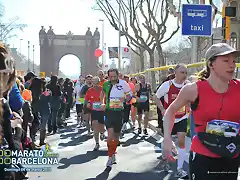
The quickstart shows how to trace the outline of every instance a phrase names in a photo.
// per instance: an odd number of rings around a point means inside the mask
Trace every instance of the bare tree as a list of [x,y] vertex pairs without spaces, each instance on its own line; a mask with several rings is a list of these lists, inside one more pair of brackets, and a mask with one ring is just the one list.
[[20,24],[16,22],[20,19],[17,17],[15,17],[8,21],[9,22],[3,21],[3,19],[5,12],[5,8],[3,4],[0,4],[0,40],[5,43],[7,43],[7,42],[10,38],[18,36],[16,34],[16,33],[18,30],[23,31],[24,28],[28,26],[25,24]]
[[167,63],[168,64],[176,64],[183,63],[187,64],[190,63],[191,59],[190,52],[191,54],[191,49],[189,45],[186,43],[189,41],[182,41],[177,44],[171,45],[164,49],[163,51],[164,57],[165,55],[165,60]]
[[[105,15],[112,26],[113,27],[118,31],[120,30],[121,31],[121,35],[126,37],[127,43],[127,44],[131,49],[134,53],[135,53],[140,57],[141,71],[145,70],[144,69],[144,57],[143,55],[145,50],[138,38],[137,38],[129,32],[129,20],[128,16],[133,14],[138,7],[139,3],[135,4],[131,2],[134,0],[127,0],[129,1],[121,0],[114,1],[104,0],[96,0],[97,5],[98,6],[93,8],[96,10],[101,10]],[[119,6],[122,15],[121,18],[123,19],[120,24],[120,21],[119,15],[117,12],[119,8]]]
[[[115,2],[108,0],[96,0],[97,4],[99,8],[106,16],[110,23],[116,30],[120,30],[122,35],[126,37],[128,44],[134,52],[139,53],[133,50],[137,48],[142,54],[138,54],[143,57],[143,52],[147,51],[149,55],[150,64],[150,68],[154,68],[154,53],[157,48],[159,54],[159,58],[162,58],[162,45],[172,38],[177,32],[179,28],[179,24],[176,30],[168,37],[166,39],[167,28],[166,24],[169,16],[171,13],[170,9],[173,5],[166,0],[116,0]],[[152,84],[154,88],[156,85],[155,72],[151,72]],[[120,24],[119,16],[116,12],[118,9],[119,6],[123,19]]]

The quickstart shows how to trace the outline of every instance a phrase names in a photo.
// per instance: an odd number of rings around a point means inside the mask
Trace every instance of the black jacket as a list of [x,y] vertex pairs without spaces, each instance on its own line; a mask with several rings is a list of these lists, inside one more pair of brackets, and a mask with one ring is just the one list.
[[6,100],[4,99],[2,99],[3,113],[3,121],[1,125],[3,126],[3,131],[4,137],[3,137],[7,142],[10,150],[14,150],[16,149],[13,139],[13,137],[11,123],[10,118],[11,120],[12,114],[11,110]]

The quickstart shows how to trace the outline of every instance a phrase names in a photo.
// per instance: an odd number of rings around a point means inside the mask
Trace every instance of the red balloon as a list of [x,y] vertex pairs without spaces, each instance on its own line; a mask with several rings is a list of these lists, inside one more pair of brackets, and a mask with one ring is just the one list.
[[103,52],[101,49],[96,49],[95,51],[95,55],[97,58],[102,56]]
[[124,52],[129,52],[129,50],[126,46],[124,49]]

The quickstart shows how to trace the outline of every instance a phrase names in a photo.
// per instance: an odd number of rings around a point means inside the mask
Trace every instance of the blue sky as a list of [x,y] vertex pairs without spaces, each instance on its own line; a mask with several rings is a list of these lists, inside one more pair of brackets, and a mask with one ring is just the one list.
[[[108,22],[104,15],[100,12],[91,10],[91,8],[94,4],[94,0],[26,0],[0,0],[5,6],[5,19],[7,20],[17,16],[20,18],[18,23],[23,23],[29,25],[23,32],[18,32],[18,37],[14,38],[10,41],[10,45],[15,47],[19,49],[20,45],[20,39],[24,39],[21,44],[22,53],[26,55],[28,50],[27,45],[27,41],[30,41],[32,47],[33,43],[35,46],[35,61],[38,65],[40,63],[39,52],[39,46],[38,33],[42,25],[48,29],[48,26],[52,26],[54,30],[55,34],[66,34],[70,30],[75,34],[84,34],[89,26],[93,32],[97,26],[102,34],[101,29],[102,26],[98,19],[105,19],[105,43],[109,46],[118,46],[118,32],[114,30]],[[60,63],[60,69],[68,74],[72,73],[77,73],[79,65],[79,61],[76,57],[72,56],[63,57]],[[170,43],[176,42],[180,41],[181,38],[180,33],[172,39]],[[173,26],[170,22],[169,27],[169,34],[171,29],[174,29],[175,23]],[[126,44],[125,38],[122,38],[122,46],[125,46]],[[72,68],[66,68],[66,65],[69,65],[70,60]],[[174,20],[172,16],[169,21]],[[219,2],[220,4],[220,0],[214,0]],[[112,61],[106,61],[110,63]]]

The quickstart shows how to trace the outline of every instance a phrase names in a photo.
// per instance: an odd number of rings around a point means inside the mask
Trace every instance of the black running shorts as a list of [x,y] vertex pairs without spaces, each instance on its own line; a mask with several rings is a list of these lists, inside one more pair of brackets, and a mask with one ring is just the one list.
[[122,128],[123,115],[123,111],[116,111],[110,110],[106,110],[105,115],[106,117],[105,124],[107,128],[107,129],[112,128],[113,128],[115,133],[120,133]]
[[238,178],[238,173],[239,161],[240,157],[234,159],[228,158],[215,158],[209,157],[199,154],[192,152],[190,152],[189,160],[190,180],[237,180]]
[[187,130],[187,120],[189,119],[186,119],[182,120],[174,124],[172,131],[172,135],[175,135],[179,132],[185,132],[186,134]]
[[150,107],[149,102],[145,102],[143,103],[137,103],[137,114],[140,115],[141,115],[145,112],[149,112]]
[[96,111],[92,110],[91,113],[91,120],[94,121],[92,120],[97,120],[99,123],[104,124],[104,118],[105,112],[103,111]]

